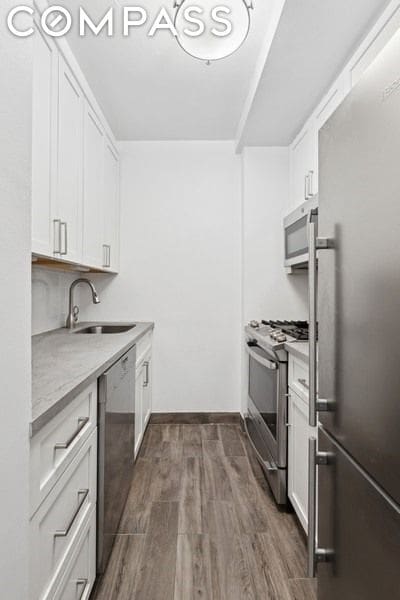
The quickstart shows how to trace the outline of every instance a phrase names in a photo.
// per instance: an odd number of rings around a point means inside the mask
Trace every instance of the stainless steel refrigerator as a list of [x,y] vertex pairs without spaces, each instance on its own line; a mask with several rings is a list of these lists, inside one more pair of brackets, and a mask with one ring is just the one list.
[[[319,420],[318,451],[310,441],[310,574],[317,569],[319,600],[400,600],[400,31],[377,58],[357,85],[320,132],[320,184],[318,238],[310,224],[310,272],[311,327],[314,335],[318,319],[318,381],[315,375],[316,354],[311,341],[311,382],[310,423]],[[314,511],[315,480],[318,488],[318,501]]]

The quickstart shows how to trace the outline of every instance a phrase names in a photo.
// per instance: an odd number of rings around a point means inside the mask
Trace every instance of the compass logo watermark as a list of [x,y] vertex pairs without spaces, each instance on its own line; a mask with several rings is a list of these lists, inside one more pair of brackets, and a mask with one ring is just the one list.
[[206,33],[217,38],[223,38],[229,36],[233,29],[233,24],[230,18],[231,10],[229,6],[219,4],[207,10],[200,6],[191,4],[184,7],[183,15],[186,25],[182,32],[178,32],[174,20],[174,16],[163,6],[151,16],[145,7],[136,6],[110,7],[100,19],[94,20],[83,7],[79,8],[75,14],[61,6],[51,6],[38,15],[32,7],[25,5],[18,5],[9,12],[7,18],[7,25],[10,32],[14,35],[22,38],[29,37],[36,31],[31,22],[27,22],[26,16],[33,17],[44,33],[52,37],[62,37],[68,34],[74,26],[78,27],[79,36],[83,37],[89,34],[97,36],[104,32],[109,38],[119,33],[128,38],[135,29],[142,27],[147,27],[147,35],[152,38],[160,31],[168,31],[173,37],[183,34],[189,38],[199,37]]

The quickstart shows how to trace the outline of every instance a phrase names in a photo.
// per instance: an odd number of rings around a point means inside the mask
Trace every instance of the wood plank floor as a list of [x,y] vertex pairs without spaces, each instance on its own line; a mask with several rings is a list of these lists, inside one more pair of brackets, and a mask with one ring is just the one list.
[[249,443],[237,424],[150,424],[135,467],[134,478],[114,549],[106,573],[96,586],[91,598],[100,600],[316,600],[315,582],[306,579],[306,546],[293,514],[280,511],[276,506]]

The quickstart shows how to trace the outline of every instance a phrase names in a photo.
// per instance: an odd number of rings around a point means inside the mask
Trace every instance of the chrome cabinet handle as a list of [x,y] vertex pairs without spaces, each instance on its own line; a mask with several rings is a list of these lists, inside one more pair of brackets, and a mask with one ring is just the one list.
[[312,198],[314,195],[313,187],[314,189],[313,183],[314,171],[310,170],[312,171],[309,171],[308,180],[308,198]]
[[[64,256],[68,254],[68,227],[67,222],[61,220],[60,225],[60,255]],[[64,232],[64,248],[62,251],[61,235],[61,231],[63,230]]]
[[304,194],[304,198],[306,201],[309,197],[309,177],[307,174],[305,177],[305,185]]
[[54,231],[53,229],[54,244],[54,248],[53,253],[56,254],[60,254],[61,252],[61,220],[59,219],[54,219],[53,222]]
[[111,246],[106,244],[103,244],[103,268],[109,268],[111,265]]
[[143,384],[143,387],[148,387],[149,383],[149,362],[147,361],[145,361],[144,364],[146,371],[146,378]]
[[304,379],[298,379],[298,382],[307,390],[309,390],[309,385],[308,385],[306,380]]
[[88,579],[78,579],[76,582],[77,591],[78,591],[80,586],[83,586],[83,588],[80,595],[79,596],[78,600],[80,600],[82,599],[85,592],[86,588],[88,584]]
[[316,522],[317,508],[317,481],[316,472],[317,466],[329,465],[332,457],[331,453],[317,452],[317,442],[316,438],[309,438],[309,445],[308,502],[308,577],[313,578],[316,576],[317,564],[321,562],[328,562],[332,560],[334,554],[332,550],[318,548],[317,537],[317,526]]
[[310,221],[309,226],[309,273],[308,277],[309,293],[309,425],[314,428],[317,424],[317,412],[334,410],[332,401],[317,399],[317,250],[331,249],[335,247],[333,240],[326,238],[317,238],[316,233],[316,224]]
[[74,441],[89,421],[89,417],[84,417],[86,418],[79,418],[78,421],[78,427],[76,431],[70,436],[66,442],[62,443],[58,443],[53,447],[57,450],[62,449],[68,449],[69,447]]
[[89,489],[78,490],[78,504],[76,509],[73,514],[69,523],[66,529],[57,531],[54,533],[54,537],[67,537],[79,513],[89,494]]

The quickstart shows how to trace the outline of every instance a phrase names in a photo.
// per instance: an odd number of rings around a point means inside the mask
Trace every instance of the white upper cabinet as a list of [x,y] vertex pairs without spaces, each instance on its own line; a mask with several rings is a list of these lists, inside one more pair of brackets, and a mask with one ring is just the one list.
[[83,107],[84,103],[83,94],[74,76],[64,60],[60,56],[59,69],[58,135],[57,201],[59,243],[59,256],[74,262],[80,262],[82,255],[82,175]]
[[120,227],[120,213],[119,190],[119,163],[118,156],[110,140],[106,137],[104,152],[104,189],[103,193],[104,199],[103,249],[103,267],[111,269],[113,271],[118,271],[119,267]]
[[103,184],[105,135],[101,123],[87,101],[85,102],[84,121],[84,141],[83,146],[84,150],[83,185],[83,252],[82,263],[100,268],[104,265],[103,252],[103,202],[104,188]]
[[54,229],[53,224],[55,189],[57,132],[58,71],[58,50],[50,38],[42,34],[39,27],[34,38],[34,49],[35,55],[33,85],[32,173],[32,252],[49,256],[53,255],[54,247]]
[[110,130],[80,70],[65,41],[55,41],[42,35],[39,27],[35,39],[33,101],[32,162],[32,252],[37,255],[65,261],[81,266],[99,270],[117,272],[119,267],[120,208],[119,203],[119,159]]
[[394,34],[400,29],[400,0],[392,0],[377,22],[368,34],[332,86],[304,125],[302,130],[290,146],[290,208],[295,208],[303,202],[319,192],[318,178],[318,135],[320,130],[339,105]]
[[291,183],[290,187],[291,191],[291,207],[294,208],[311,198],[315,195],[316,191],[317,151],[317,133],[314,122],[310,120],[305,126],[292,144],[290,152]]

